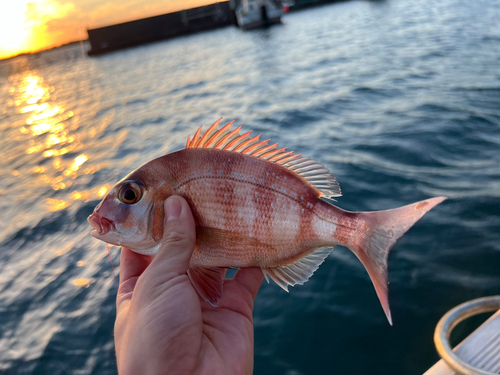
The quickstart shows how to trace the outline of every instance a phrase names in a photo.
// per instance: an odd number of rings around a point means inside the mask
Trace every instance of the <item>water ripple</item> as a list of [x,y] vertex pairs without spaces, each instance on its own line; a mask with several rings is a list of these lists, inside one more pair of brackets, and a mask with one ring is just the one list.
[[[113,340],[115,288],[105,246],[90,237],[86,218],[115,182],[148,160],[184,146],[188,134],[193,134],[200,125],[208,126],[221,116],[326,165],[338,178],[344,195],[336,204],[348,210],[375,210],[392,208],[431,196],[445,195],[451,198],[428,214],[398,242],[389,258],[390,298],[396,327],[388,328],[367,274],[355,256],[345,248],[337,248],[309,282],[284,293],[273,285],[263,285],[255,304],[255,373],[263,374],[341,373],[422,374],[437,358],[431,342],[435,323],[446,310],[465,300],[498,292],[500,185],[500,87],[498,22],[500,7],[489,1],[390,0],[381,2],[345,2],[288,14],[282,26],[249,32],[228,28],[117,52],[96,58],[82,58],[79,45],[0,62],[0,165],[3,183],[0,187],[0,370],[9,373],[83,373],[116,374]],[[113,263],[119,263],[118,248],[112,248]]]

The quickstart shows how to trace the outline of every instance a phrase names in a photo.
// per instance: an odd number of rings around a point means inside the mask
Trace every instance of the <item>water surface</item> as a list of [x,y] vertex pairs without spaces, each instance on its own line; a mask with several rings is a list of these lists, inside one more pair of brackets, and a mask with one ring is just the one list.
[[[433,196],[445,195],[450,199],[429,213],[397,243],[389,258],[390,300],[395,326],[389,327],[368,277],[359,261],[346,248],[337,248],[307,284],[292,288],[288,295],[275,285],[262,285],[255,306],[255,374],[421,374],[438,359],[431,340],[436,322],[447,310],[464,301],[500,292],[500,23],[499,1],[430,0],[390,0],[375,2],[349,2],[319,7],[286,15],[282,26],[248,32],[228,28],[143,46],[93,58],[84,58],[79,45],[0,62],[0,168],[3,182],[0,191],[0,372],[16,374],[116,374],[113,338],[115,286],[105,246],[90,237],[86,217],[116,181],[150,159],[184,147],[187,135],[222,116],[326,165],[337,176],[344,194],[337,205],[350,211],[388,209]],[[113,262],[119,267],[119,248],[113,247]]]

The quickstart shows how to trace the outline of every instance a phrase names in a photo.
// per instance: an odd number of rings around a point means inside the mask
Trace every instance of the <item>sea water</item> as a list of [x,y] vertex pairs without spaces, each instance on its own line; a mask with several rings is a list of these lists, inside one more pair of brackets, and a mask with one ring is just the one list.
[[[289,295],[275,285],[263,284],[255,302],[255,374],[421,374],[438,359],[432,341],[435,324],[447,310],[469,299],[500,293],[500,2],[492,0],[391,0],[331,4],[285,15],[281,26],[247,32],[231,27],[88,58],[78,45],[0,62],[0,355],[0,372],[11,374],[116,374],[113,334],[116,289],[105,245],[89,236],[88,215],[115,182],[148,160],[182,148],[200,125],[209,126],[220,117],[297,152],[320,161],[336,175],[344,194],[336,204],[345,209],[357,211],[389,209],[434,196],[450,197],[420,220],[395,246],[389,257],[390,300],[395,326],[389,327],[366,272],[352,253],[338,246],[306,285],[291,288]],[[119,248],[111,247],[113,261],[119,269]]]

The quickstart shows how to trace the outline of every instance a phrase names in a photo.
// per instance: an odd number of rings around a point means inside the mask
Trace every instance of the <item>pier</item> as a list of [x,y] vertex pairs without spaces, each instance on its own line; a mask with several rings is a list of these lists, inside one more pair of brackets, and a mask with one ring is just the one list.
[[97,55],[117,50],[176,37],[233,25],[245,29],[250,29],[280,23],[284,12],[283,7],[291,11],[303,9],[308,7],[336,2],[340,0],[295,0],[293,4],[289,6],[281,0],[230,0],[199,7],[146,18],[87,30],[91,49],[87,52],[90,56]]
[[121,49],[198,32],[210,30],[230,25],[235,22],[230,9],[230,3],[228,1],[156,16],[122,23],[88,30],[88,34],[91,48],[88,52],[89,55],[96,55]]

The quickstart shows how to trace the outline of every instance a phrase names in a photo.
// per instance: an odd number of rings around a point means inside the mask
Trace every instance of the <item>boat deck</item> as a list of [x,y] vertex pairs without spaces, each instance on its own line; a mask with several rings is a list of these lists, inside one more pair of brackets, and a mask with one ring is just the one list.
[[[454,350],[458,356],[472,365],[483,370],[496,374],[500,373],[500,310],[499,310],[470,335],[457,346]],[[425,375],[460,375],[453,370],[442,360],[441,360],[423,374]]]

